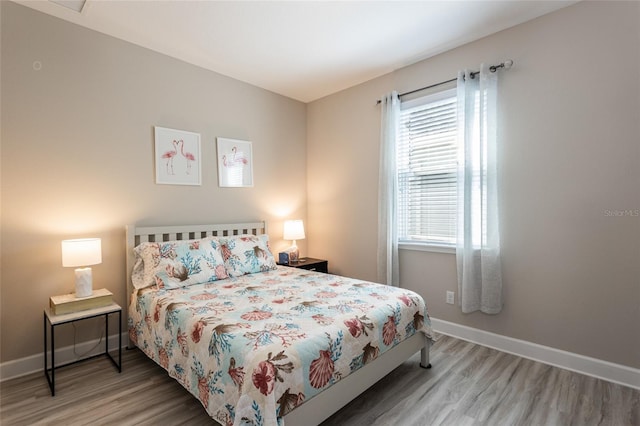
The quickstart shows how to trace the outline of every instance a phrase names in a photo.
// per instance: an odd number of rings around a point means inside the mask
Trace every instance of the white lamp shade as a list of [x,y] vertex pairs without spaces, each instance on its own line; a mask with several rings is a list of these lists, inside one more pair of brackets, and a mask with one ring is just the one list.
[[302,220],[288,220],[284,222],[284,228],[283,239],[288,240],[299,240],[305,238],[304,226]]
[[101,238],[87,238],[85,239],[62,240],[62,261],[63,267],[74,267],[94,265],[102,263],[101,250]]

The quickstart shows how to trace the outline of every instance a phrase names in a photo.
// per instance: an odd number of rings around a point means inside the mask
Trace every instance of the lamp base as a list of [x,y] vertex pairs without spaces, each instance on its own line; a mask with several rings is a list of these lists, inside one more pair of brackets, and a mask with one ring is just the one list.
[[289,255],[289,263],[291,264],[295,264],[299,262],[299,251],[297,246],[292,246],[286,251]]
[[75,284],[75,298],[83,298],[91,296],[93,294],[92,285],[92,271],[90,267],[85,268],[80,268],[75,270],[76,281]]

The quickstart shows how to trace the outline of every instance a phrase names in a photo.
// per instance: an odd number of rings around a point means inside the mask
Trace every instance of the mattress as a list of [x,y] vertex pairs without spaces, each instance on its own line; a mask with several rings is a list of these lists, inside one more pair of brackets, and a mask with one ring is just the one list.
[[198,399],[212,418],[225,425],[257,424],[266,425],[282,424],[281,417],[416,333],[423,333],[431,340],[432,332],[425,303],[421,296],[409,290],[338,276],[285,267],[274,270],[175,289],[148,288],[137,290],[131,297],[129,331],[131,340]]

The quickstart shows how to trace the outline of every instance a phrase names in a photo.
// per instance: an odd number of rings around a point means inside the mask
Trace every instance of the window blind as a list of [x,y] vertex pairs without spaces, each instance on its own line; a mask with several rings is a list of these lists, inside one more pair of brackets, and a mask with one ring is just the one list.
[[397,152],[399,237],[400,241],[419,241],[440,244],[455,244],[456,239],[457,165],[457,126],[456,119],[457,107],[455,90],[449,90],[438,94],[425,97],[403,104],[400,119],[398,147]]

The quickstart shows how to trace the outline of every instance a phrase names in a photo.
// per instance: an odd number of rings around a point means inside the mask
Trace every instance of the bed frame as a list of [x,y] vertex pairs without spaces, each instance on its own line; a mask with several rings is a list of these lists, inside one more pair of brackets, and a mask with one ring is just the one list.
[[[421,359],[420,366],[424,368],[430,368],[429,357],[430,342],[422,333],[418,333],[388,351],[375,360],[334,384],[328,389],[318,394],[295,409],[284,417],[286,426],[309,425],[317,425],[329,417],[419,351],[421,352]],[[131,279],[131,274],[135,260],[133,248],[143,242],[160,242],[164,241],[196,239],[212,236],[227,236],[245,234],[261,235],[267,233],[267,226],[265,221],[244,223],[172,226],[151,226],[139,227],[132,225],[126,226],[127,313],[129,308],[129,298],[134,289]],[[129,340],[129,348],[133,347],[133,343]]]

